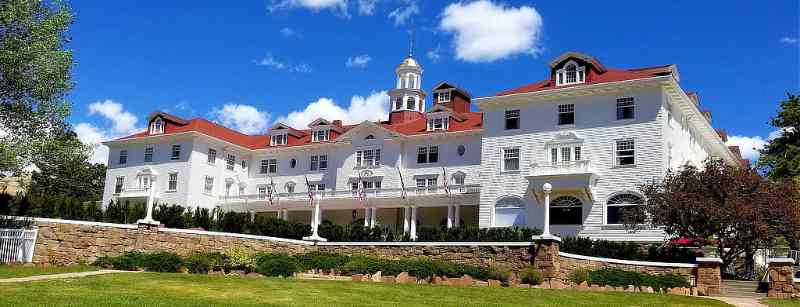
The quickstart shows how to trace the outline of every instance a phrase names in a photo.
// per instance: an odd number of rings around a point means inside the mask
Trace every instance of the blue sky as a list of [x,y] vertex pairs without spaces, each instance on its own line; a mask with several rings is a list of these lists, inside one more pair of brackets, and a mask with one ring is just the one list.
[[[76,18],[70,34],[75,55],[74,80],[77,84],[68,97],[74,107],[70,119],[84,142],[95,144],[100,140],[120,136],[143,127],[146,115],[159,109],[187,117],[205,117],[250,133],[262,131],[277,120],[300,125],[322,114],[342,116],[347,122],[379,117],[388,107],[381,92],[394,86],[393,68],[408,54],[410,32],[415,56],[424,68],[423,87],[428,90],[441,80],[453,81],[479,97],[548,77],[547,63],[562,52],[572,50],[593,55],[608,67],[628,68],[677,63],[683,88],[699,92],[702,106],[712,110],[714,126],[725,128],[744,147],[759,146],[773,130],[767,123],[786,92],[800,92],[799,1],[735,1],[720,5],[712,1],[672,1],[655,3],[647,1],[514,1],[324,0],[234,1],[230,2],[176,1],[75,1],[71,4]],[[98,146],[97,161],[105,161],[105,150]]]

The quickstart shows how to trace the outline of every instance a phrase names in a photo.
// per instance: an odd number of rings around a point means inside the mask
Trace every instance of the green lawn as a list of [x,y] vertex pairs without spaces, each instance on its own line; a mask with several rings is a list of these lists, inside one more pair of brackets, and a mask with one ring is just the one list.
[[761,301],[771,307],[800,307],[800,300],[792,299],[764,299],[766,300]]
[[0,284],[0,306],[205,306],[213,305],[250,306],[441,306],[727,306],[721,302],[707,299],[667,295],[627,293],[584,292],[569,290],[556,290],[387,284],[343,281],[321,281],[269,278],[223,277],[199,275],[152,273],[119,273],[74,279],[8,284]]
[[46,275],[77,272],[90,271],[98,270],[98,268],[89,266],[32,266],[10,265],[0,265],[0,279],[32,276],[37,275]]

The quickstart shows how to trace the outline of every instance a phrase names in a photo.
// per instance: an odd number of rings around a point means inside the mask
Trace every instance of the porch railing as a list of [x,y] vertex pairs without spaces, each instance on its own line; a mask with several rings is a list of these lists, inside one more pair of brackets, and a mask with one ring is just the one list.
[[[334,190],[330,189],[326,190],[315,191],[315,197],[322,199],[358,199],[358,194],[356,190]],[[419,188],[415,187],[405,188],[406,197],[441,196],[445,196],[445,190],[444,186]],[[403,188],[386,188],[376,189],[365,189],[365,196],[368,198],[400,198],[403,192]],[[480,192],[480,184],[473,184],[469,185],[449,185],[448,188],[451,195],[460,195],[478,193]],[[267,194],[246,194],[248,195],[224,196],[220,196],[219,200],[236,201],[267,201]],[[308,201],[308,192],[295,192],[293,193],[277,193],[273,196],[277,199],[293,201]]]
[[551,163],[531,163],[530,176],[540,176],[563,175],[588,173],[591,172],[590,160],[581,160],[577,161],[570,161]]
[[14,229],[0,229],[0,263],[28,263],[32,262],[35,244],[38,233],[38,230]]

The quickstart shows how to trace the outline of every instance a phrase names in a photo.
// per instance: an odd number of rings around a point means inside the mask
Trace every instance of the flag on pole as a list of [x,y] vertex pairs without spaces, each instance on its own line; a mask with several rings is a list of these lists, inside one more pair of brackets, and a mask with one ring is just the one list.
[[364,183],[360,173],[359,173],[357,185],[357,196],[360,204],[363,206],[365,201],[366,195],[364,187]]
[[305,180],[307,188],[309,201],[309,205],[312,206],[313,206],[314,202],[314,192],[311,188],[311,186],[308,180],[307,176],[305,176]]
[[269,180],[270,178],[270,182],[269,186],[267,190],[269,204],[271,207],[274,203],[274,201],[275,185],[272,178],[270,175]]
[[450,191],[448,182],[448,178],[446,174],[446,171],[444,167],[442,167],[443,173],[444,189],[445,193],[449,198],[450,194]]
[[400,167],[396,167],[397,170],[399,175],[401,186],[401,197],[402,199],[406,199],[407,195],[406,193],[406,189],[403,178],[402,173],[399,168]]

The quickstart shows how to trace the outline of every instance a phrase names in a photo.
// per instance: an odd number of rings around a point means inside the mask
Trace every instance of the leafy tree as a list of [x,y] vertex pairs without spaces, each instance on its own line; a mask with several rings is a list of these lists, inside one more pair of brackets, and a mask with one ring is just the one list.
[[781,109],[776,117],[772,118],[770,123],[781,131],[780,136],[770,140],[768,144],[760,151],[760,158],[757,165],[761,168],[765,170],[769,177],[774,179],[783,178],[791,178],[800,184],[800,97],[788,93],[788,99],[780,103]]
[[26,166],[35,165],[44,157],[55,153],[82,150],[82,147],[66,147],[59,146],[57,134],[68,130],[66,120],[70,107],[65,98],[65,93],[72,88],[71,69],[73,63],[72,52],[64,47],[68,40],[66,33],[73,20],[72,14],[67,6],[61,2],[49,3],[39,0],[0,0],[0,172],[17,172]]
[[[89,161],[89,151],[82,151],[78,150],[73,152],[67,151],[54,151],[53,154],[42,158],[36,164],[39,171],[33,172],[29,189],[29,193],[33,195],[56,195],[67,196],[89,201],[99,200],[102,196],[105,178],[106,166],[102,164],[96,164]],[[52,143],[61,148],[79,148],[83,146],[73,131],[67,131],[59,134]]]
[[623,220],[627,226],[637,226],[647,223],[663,226],[666,233],[671,236],[684,237],[696,239],[710,239],[725,265],[729,264],[741,254],[771,244],[776,237],[786,235],[795,237],[800,230],[800,191],[793,182],[785,180],[780,182],[772,181],[762,177],[754,170],[739,166],[729,165],[720,160],[710,159],[705,161],[703,169],[688,165],[677,172],[669,172],[662,181],[643,185],[641,190],[648,200],[645,205],[635,207],[623,213]]

